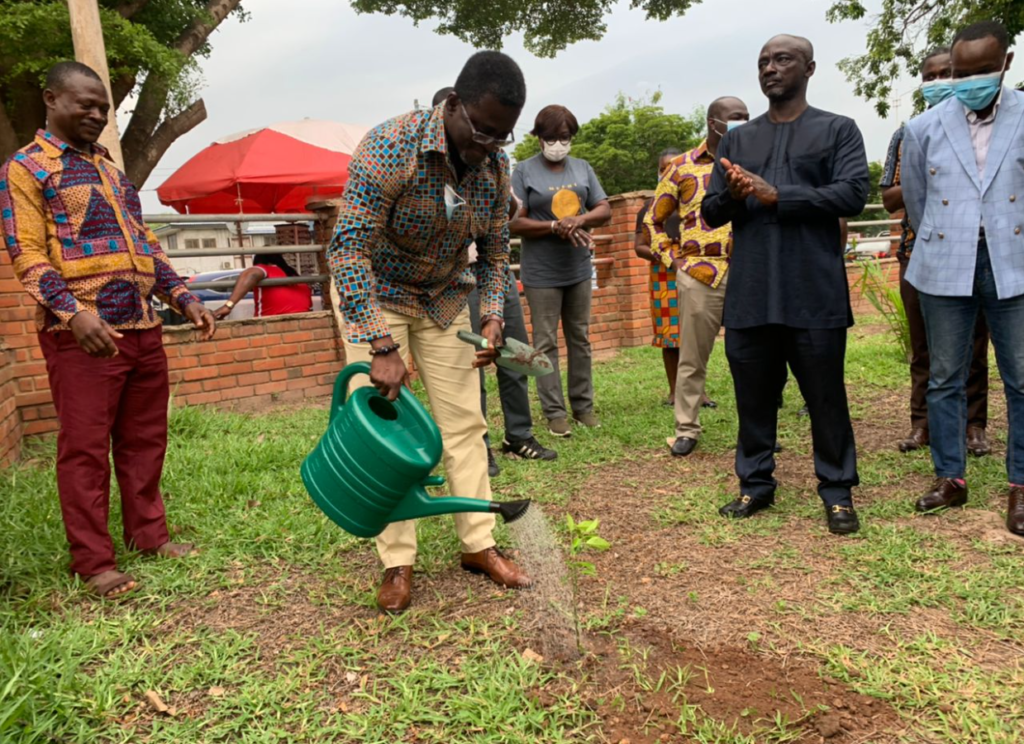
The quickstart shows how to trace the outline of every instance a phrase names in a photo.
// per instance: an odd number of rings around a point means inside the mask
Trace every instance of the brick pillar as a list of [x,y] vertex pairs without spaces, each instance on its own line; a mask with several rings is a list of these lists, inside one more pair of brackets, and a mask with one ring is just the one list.
[[54,432],[58,426],[46,375],[45,365],[35,329],[35,314],[37,303],[29,296],[15,276],[8,251],[0,251],[0,462],[9,461],[18,454],[21,437]]
[[278,245],[309,245],[313,243],[313,238],[310,230],[307,225],[300,223],[285,223],[275,225],[276,236]]

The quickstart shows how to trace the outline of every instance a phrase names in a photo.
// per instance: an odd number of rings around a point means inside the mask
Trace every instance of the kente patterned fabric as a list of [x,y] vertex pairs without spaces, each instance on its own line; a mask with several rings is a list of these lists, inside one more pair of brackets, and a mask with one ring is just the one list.
[[[728,269],[732,248],[732,232],[729,224],[719,228],[710,228],[701,217],[701,204],[710,181],[714,163],[704,141],[694,150],[672,158],[670,170],[659,182],[653,205],[645,220],[652,233],[651,250],[666,267],[671,267],[674,256],[680,260],[682,270],[698,281],[714,288],[719,286]],[[665,221],[676,211],[681,219],[679,242],[674,242],[665,231]]]
[[[679,328],[679,300],[675,273],[661,263],[650,262],[649,283],[651,316],[653,329],[652,345],[659,348],[675,349],[680,347]],[[647,246],[651,244],[651,228],[644,223],[653,201],[652,197],[642,207],[637,216],[636,232],[645,234]],[[679,217],[670,216],[665,223],[666,232],[673,240],[678,240]],[[670,245],[673,250],[676,246]]]
[[93,144],[91,154],[79,151],[41,129],[33,142],[15,153],[0,169],[0,206],[5,244],[21,284],[39,304],[36,319],[37,330],[67,330],[69,321],[80,311],[90,311],[117,329],[149,329],[161,324],[152,304],[154,294],[180,312],[196,300],[171,266],[154,233],[143,223],[141,203],[135,186],[112,164],[104,148]]
[[[328,258],[341,299],[347,337],[350,343],[367,342],[390,335],[381,308],[404,315],[432,320],[446,329],[465,307],[468,295],[479,284],[482,316],[502,317],[506,272],[509,261],[508,214],[510,188],[509,161],[505,152],[491,153],[480,167],[468,167],[460,184],[449,156],[442,106],[429,110],[413,111],[372,128],[354,153]],[[468,265],[468,247],[475,239],[479,258],[473,266]]]

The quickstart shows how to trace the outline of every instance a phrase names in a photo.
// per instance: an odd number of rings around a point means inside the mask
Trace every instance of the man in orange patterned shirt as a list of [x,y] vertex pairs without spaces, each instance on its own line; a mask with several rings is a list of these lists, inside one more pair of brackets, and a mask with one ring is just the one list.
[[[726,131],[749,121],[748,109],[742,101],[733,97],[723,97],[714,101],[708,108],[707,139],[695,149],[673,158],[669,171],[660,181],[653,204],[645,220],[652,233],[651,251],[668,268],[676,273],[679,298],[679,326],[680,352],[675,392],[676,439],[671,448],[673,456],[686,457],[694,451],[701,432],[699,414],[704,391],[708,361],[721,326],[732,241],[731,227],[727,224],[718,228],[710,228],[701,217],[701,203],[712,174],[717,147]],[[666,234],[665,223],[676,212],[681,220],[679,241],[674,241]]]
[[63,518],[72,556],[71,568],[97,596],[113,597],[134,589],[134,578],[118,571],[108,527],[111,442],[121,496],[125,544],[146,554],[177,557],[190,553],[193,546],[170,543],[159,485],[166,446],[169,385],[159,319],[151,303],[155,294],[190,319],[208,340],[216,329],[212,315],[186,288],[169,263],[152,231],[144,224],[137,190],[96,142],[107,123],[110,105],[104,85],[95,71],[76,62],[62,62],[50,71],[43,96],[47,111],[47,127],[0,168],[0,205],[5,243],[18,278],[37,304],[37,327],[60,425],[58,437],[57,478]]

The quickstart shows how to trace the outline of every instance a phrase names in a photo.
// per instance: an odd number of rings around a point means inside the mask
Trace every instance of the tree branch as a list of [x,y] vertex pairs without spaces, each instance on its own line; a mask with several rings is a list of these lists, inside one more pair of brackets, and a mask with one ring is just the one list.
[[125,19],[130,19],[147,5],[150,0],[131,0],[122,4],[117,8],[117,12]]
[[174,48],[186,56],[191,56],[206,41],[209,36],[231,12],[237,8],[242,0],[208,0],[205,11],[207,18],[197,18],[190,25],[179,37]]
[[177,115],[167,119],[160,125],[146,143],[144,147],[130,158],[126,151],[126,173],[137,188],[141,188],[150,175],[153,169],[174,141],[200,124],[208,117],[203,99],[199,99]]

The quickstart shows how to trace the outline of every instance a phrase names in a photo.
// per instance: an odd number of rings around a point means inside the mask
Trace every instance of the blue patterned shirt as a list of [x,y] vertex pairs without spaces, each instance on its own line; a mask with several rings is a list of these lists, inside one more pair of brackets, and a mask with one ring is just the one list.
[[[443,105],[431,110],[417,111],[386,121],[369,132],[354,153],[328,258],[341,300],[349,342],[368,342],[390,334],[381,307],[405,315],[432,320],[446,329],[465,307],[469,293],[479,284],[482,316],[502,316],[509,253],[507,224],[510,187],[509,162],[505,152],[492,153],[480,167],[468,167],[460,183],[450,159],[443,118]],[[475,240],[480,254],[475,265],[468,265],[468,246]],[[449,216],[445,200],[446,185],[454,192],[456,205]]]

